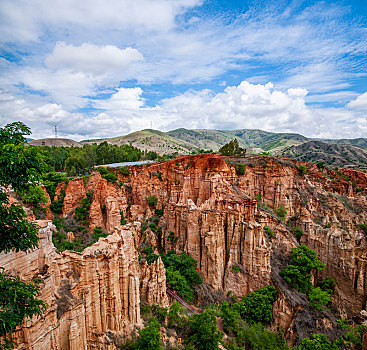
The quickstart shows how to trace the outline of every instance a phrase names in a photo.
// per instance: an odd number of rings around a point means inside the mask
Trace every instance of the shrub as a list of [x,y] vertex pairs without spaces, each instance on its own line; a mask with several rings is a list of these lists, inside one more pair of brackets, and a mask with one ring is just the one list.
[[304,233],[303,232],[301,228],[297,227],[295,227],[293,233],[299,243],[300,239]]
[[297,350],[338,350],[339,348],[337,345],[329,341],[328,340],[326,335],[324,334],[317,334],[313,333],[311,338],[304,338],[302,339],[300,344],[297,348]]
[[240,348],[244,348],[247,350],[288,350],[290,349],[281,333],[276,333],[269,331],[263,327],[260,323],[256,323],[244,328],[243,334],[241,334],[245,346]]
[[46,203],[47,201],[45,194],[41,187],[32,185],[33,186],[29,186],[27,190],[23,192],[22,191],[21,197],[22,201],[31,204],[36,208],[40,208],[42,204]]
[[214,350],[219,349],[218,345],[219,341],[223,339],[223,334],[217,330],[217,321],[215,316],[210,310],[206,309],[203,313],[191,316],[189,320],[189,324],[191,329],[191,334],[188,341],[193,343],[197,349],[202,350]]
[[120,221],[120,225],[122,226],[126,225],[127,221],[125,218],[122,210],[120,210],[120,217],[121,215]]
[[154,195],[152,196],[146,197],[146,201],[148,205],[148,206],[155,207],[158,201],[157,197]]
[[177,293],[191,301],[193,300],[193,286],[201,283],[202,279],[200,275],[196,270],[196,266],[197,262],[191,257],[186,253],[181,253],[179,256],[172,252],[170,252],[163,256],[162,259],[166,269],[166,275],[167,281],[171,286],[171,287],[177,291]]
[[278,206],[275,210],[274,208],[274,212],[278,217],[281,221],[284,221],[285,219],[286,214],[287,216],[287,211],[285,207],[283,206],[285,205],[282,205]]
[[327,276],[324,279],[319,282],[318,282],[317,286],[319,287],[323,290],[329,293],[330,295],[333,294],[335,286],[336,286],[336,280]]
[[324,269],[325,265],[320,262],[317,258],[317,255],[315,251],[303,244],[302,243],[299,247],[292,249],[291,260],[291,264],[284,268],[279,274],[290,284],[302,292],[307,292],[311,285],[311,271],[314,270],[321,271]]
[[237,171],[238,175],[245,175],[245,165],[243,164],[239,164],[238,169]]
[[242,318],[249,323],[255,323],[259,322],[264,323],[270,323],[272,316],[272,309],[277,293],[276,289],[272,286],[267,286],[248,294],[242,298],[242,301],[231,306],[238,310]]
[[275,237],[274,233],[269,227],[265,226],[264,228],[264,232],[267,237],[271,239]]
[[303,164],[299,165],[298,168],[299,174],[303,176],[304,175],[307,173],[307,166]]
[[108,233],[103,231],[101,227],[100,226],[93,228],[92,240],[93,238],[93,243],[97,242],[100,237],[106,237],[110,234]]
[[160,340],[160,325],[156,318],[153,317],[145,327],[141,330],[139,339],[137,343],[137,350],[159,350],[161,349]]
[[130,175],[130,171],[128,167],[124,166],[119,169],[119,173],[123,175],[128,175],[126,176]]
[[319,169],[323,169],[325,166],[323,161],[319,161],[317,164],[317,166]]
[[231,266],[232,271],[239,272],[240,270],[239,266],[238,266],[234,264],[232,264],[232,268]]
[[327,305],[331,302],[331,296],[327,291],[323,291],[320,287],[315,287],[317,288],[311,288],[308,294],[308,296],[310,300],[310,305],[321,311],[325,308],[323,307]]
[[103,167],[97,167],[96,170],[102,175],[106,175],[110,172],[109,171],[107,168]]
[[111,172],[111,173],[106,174],[102,175],[102,178],[106,179],[108,183],[112,182],[116,182],[118,179],[118,178],[116,174]]

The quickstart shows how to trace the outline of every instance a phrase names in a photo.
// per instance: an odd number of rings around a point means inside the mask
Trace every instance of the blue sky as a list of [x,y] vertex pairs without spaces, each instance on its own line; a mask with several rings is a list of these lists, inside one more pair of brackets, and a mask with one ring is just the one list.
[[59,0],[49,1],[1,0],[0,5],[0,125],[19,119],[31,126],[34,138],[52,137],[54,125],[58,126],[59,136],[80,139],[99,137],[112,137],[151,127],[165,131],[181,127],[227,129],[253,128],[277,132],[296,132],[310,137],[345,138],[367,137],[367,0],[319,1],[286,0],[282,1],[156,0],[117,0],[103,1]]

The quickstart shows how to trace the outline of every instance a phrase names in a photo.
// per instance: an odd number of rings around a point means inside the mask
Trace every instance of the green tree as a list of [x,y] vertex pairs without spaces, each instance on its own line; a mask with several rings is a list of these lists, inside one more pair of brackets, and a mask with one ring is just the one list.
[[[40,178],[44,167],[43,158],[38,152],[36,147],[30,146],[25,146],[25,135],[30,135],[30,129],[21,122],[14,122],[0,129],[0,186],[7,186],[11,185],[13,189],[20,192],[25,191],[36,181]],[[23,319],[41,315],[46,310],[46,304],[36,298],[40,288],[37,280],[27,283],[21,281],[19,277],[10,275],[2,269],[0,273],[0,338],[1,336],[0,346],[4,348],[10,348],[14,345],[9,335],[22,323]],[[9,205],[7,193],[0,192],[0,252],[19,251],[25,252],[37,247],[39,241],[37,226],[27,220],[25,212],[21,206],[13,203]]]
[[324,306],[329,304],[331,301],[331,294],[326,291],[322,290],[319,286],[315,288],[311,288],[308,294],[308,296],[310,300],[310,305],[321,311],[324,310]]
[[246,154],[246,149],[241,148],[238,143],[237,139],[233,139],[235,140],[232,140],[228,143],[223,146],[219,149],[219,153],[226,156],[240,157],[244,157]]
[[340,348],[334,343],[330,342],[325,334],[314,334],[316,333],[312,334],[311,338],[304,338],[302,339],[300,344],[297,348],[297,350],[337,350]]
[[202,350],[214,350],[218,349],[218,345],[219,341],[223,339],[223,333],[217,330],[217,321],[214,315],[211,310],[206,309],[203,313],[191,316],[189,320],[189,324],[191,329],[191,334],[189,338],[189,342],[191,342],[195,345],[197,349]]
[[280,274],[287,282],[291,284],[299,290],[306,293],[312,285],[311,284],[311,274],[312,270],[321,271],[324,269],[325,265],[318,260],[316,252],[312,249],[303,244],[300,245],[300,246],[292,250],[291,259],[291,264],[289,265],[280,272]]
[[137,349],[140,350],[159,350],[161,349],[160,342],[160,325],[156,318],[153,317],[146,326],[142,329],[140,333],[140,337],[137,343]]

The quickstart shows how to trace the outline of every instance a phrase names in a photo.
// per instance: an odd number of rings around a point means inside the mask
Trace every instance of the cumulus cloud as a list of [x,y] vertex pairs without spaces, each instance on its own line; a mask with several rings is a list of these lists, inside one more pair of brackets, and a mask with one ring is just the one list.
[[359,110],[367,110],[367,92],[359,96],[354,100],[353,100],[348,103],[348,107],[351,108]]
[[84,43],[80,46],[67,45],[65,42],[57,42],[52,53],[46,58],[45,62],[48,67],[54,69],[68,69],[72,71],[96,74],[103,74],[107,71],[122,70],[126,69],[131,62],[143,60],[143,55],[137,50],[130,47],[124,49],[120,49],[113,45],[98,46],[88,43]]
[[186,9],[201,4],[201,0],[116,0],[105,1],[101,0],[80,1],[70,0],[56,0],[52,1],[34,0],[30,2],[19,0],[1,0],[0,5],[0,30],[3,34],[0,38],[1,42],[18,41],[37,41],[47,27],[51,31],[57,29],[64,32],[69,33],[71,25],[82,31],[86,29],[103,30],[107,28],[113,28],[117,30],[134,30],[165,31],[170,29],[174,24],[175,17]]
[[60,104],[46,103],[39,105],[35,104],[31,105],[24,100],[5,93],[0,94],[0,110],[2,117],[0,122],[4,124],[13,120],[14,115],[31,126],[34,132],[34,137],[52,136],[52,126],[57,123],[60,135],[76,139],[119,136],[130,132],[147,128],[152,120],[154,128],[166,131],[181,127],[190,128],[237,129],[259,129],[277,132],[295,132],[310,137],[339,138],[348,137],[363,137],[367,132],[367,120],[361,114],[342,108],[317,109],[308,107],[305,101],[308,92],[304,89],[296,88],[280,91],[274,88],[272,83],[255,85],[243,80],[238,86],[227,86],[223,92],[215,93],[208,89],[198,91],[190,90],[171,98],[166,99],[152,108],[146,105],[141,87],[131,88],[118,88],[109,98],[93,100],[93,107],[102,111],[94,116],[68,112]]

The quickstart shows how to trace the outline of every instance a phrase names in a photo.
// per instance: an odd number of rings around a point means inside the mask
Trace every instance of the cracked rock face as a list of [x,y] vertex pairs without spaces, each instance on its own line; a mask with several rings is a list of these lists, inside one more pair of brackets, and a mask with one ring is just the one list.
[[[299,244],[291,231],[298,226],[304,233],[299,240],[315,250],[326,268],[318,278],[329,276],[336,279],[337,285],[333,298],[336,307],[341,315],[359,314],[366,306],[367,284],[367,237],[358,224],[367,223],[367,174],[352,170],[342,170],[342,178],[334,171],[309,165],[306,176],[300,175],[297,162],[285,159],[274,159],[270,157],[225,158],[218,155],[199,155],[179,158],[156,164],[130,167],[130,176],[118,174],[118,183],[109,183],[97,173],[91,176],[85,184],[82,179],[71,180],[67,185],[61,184],[56,191],[56,196],[65,188],[63,215],[71,214],[89,191],[93,191],[88,223],[90,229],[99,226],[112,234],[79,253],[67,251],[60,255],[56,253],[51,240],[53,225],[45,220],[40,227],[40,247],[29,254],[15,253],[0,256],[0,265],[29,279],[38,274],[45,280],[41,296],[49,305],[46,315],[34,323],[28,322],[17,334],[21,348],[74,349],[88,348],[99,349],[114,349],[108,333],[127,334],[140,324],[140,302],[168,306],[164,266],[160,258],[150,265],[142,262],[139,267],[137,248],[148,243],[166,251],[187,252],[195,259],[206,284],[215,293],[224,295],[231,291],[239,297],[269,284],[276,285],[279,296],[274,305],[272,327],[284,329],[288,340],[292,343],[302,330],[302,323],[315,331],[330,332],[336,320],[330,315],[315,316],[307,307],[307,300],[290,289],[279,276],[279,271],[287,264],[292,249]],[[157,235],[149,229],[143,234],[141,229],[143,221],[155,215],[154,208],[148,206],[146,199],[155,195],[158,200],[156,207],[164,211],[158,222],[163,234]],[[245,175],[237,175],[235,161],[245,165]],[[121,228],[121,214],[128,223]],[[279,212],[283,208],[284,221],[279,220]],[[319,318],[317,324],[308,314]]]

